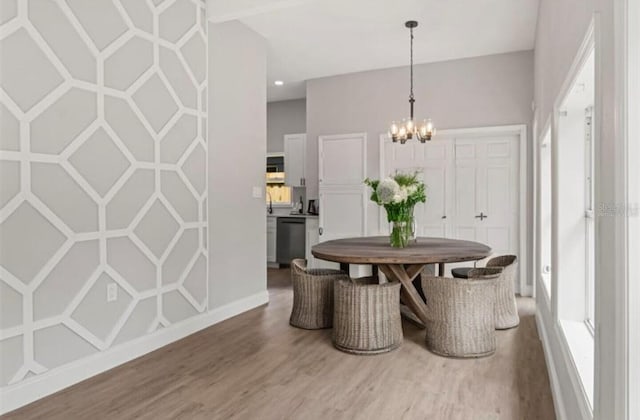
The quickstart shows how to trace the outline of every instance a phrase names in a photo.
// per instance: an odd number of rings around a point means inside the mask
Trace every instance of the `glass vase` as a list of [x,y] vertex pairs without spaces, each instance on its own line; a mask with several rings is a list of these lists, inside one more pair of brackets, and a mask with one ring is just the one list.
[[389,238],[391,246],[397,248],[403,248],[408,246],[415,238],[415,226],[413,212],[413,207],[407,209],[400,214],[396,215],[395,220],[390,220],[389,225],[390,236]]

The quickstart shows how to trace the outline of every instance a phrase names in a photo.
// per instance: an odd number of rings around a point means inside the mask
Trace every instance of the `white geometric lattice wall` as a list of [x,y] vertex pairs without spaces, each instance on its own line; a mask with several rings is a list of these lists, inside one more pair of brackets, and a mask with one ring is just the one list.
[[[207,144],[206,140],[207,38],[204,0],[0,0],[0,386],[10,385],[201,313],[207,309]],[[106,301],[106,290],[109,283],[117,283],[119,298],[113,302]]]

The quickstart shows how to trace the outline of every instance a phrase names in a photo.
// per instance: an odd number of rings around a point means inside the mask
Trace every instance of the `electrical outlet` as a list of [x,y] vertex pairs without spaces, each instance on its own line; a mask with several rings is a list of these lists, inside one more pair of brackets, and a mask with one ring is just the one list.
[[118,298],[118,287],[117,283],[111,283],[107,285],[107,302],[112,302],[117,300]]
[[260,187],[254,186],[252,192],[253,198],[261,198],[262,196],[262,187]]

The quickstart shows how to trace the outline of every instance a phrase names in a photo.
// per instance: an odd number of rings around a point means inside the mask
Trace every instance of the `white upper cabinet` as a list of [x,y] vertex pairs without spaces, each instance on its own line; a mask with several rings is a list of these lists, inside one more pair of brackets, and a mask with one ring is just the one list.
[[284,136],[285,170],[285,182],[287,186],[296,187],[305,186],[306,182],[305,170],[306,152],[306,134],[292,134]]

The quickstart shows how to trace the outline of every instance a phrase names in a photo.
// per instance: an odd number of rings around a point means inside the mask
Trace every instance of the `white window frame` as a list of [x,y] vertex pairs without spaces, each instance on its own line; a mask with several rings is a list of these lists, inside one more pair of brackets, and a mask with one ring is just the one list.
[[585,291],[585,322],[592,335],[594,335],[595,329],[595,201],[594,197],[595,191],[594,187],[595,165],[594,156],[595,154],[594,135],[596,131],[595,126],[595,119],[593,113],[593,107],[590,109],[585,110],[585,219],[585,272],[586,276],[585,280],[586,284]]
[[[543,222],[544,218],[552,219],[552,184],[551,143],[552,139],[551,130],[551,123],[550,118],[541,132],[542,134],[539,138],[538,144],[539,151],[538,155],[539,169],[540,173],[538,177],[540,181],[539,213],[538,250],[539,278],[548,299],[550,301],[552,294],[552,277],[551,254],[552,242],[551,237],[553,220],[549,221],[548,232],[544,235],[545,226]],[[543,159],[544,152],[549,156]],[[546,194],[548,203],[543,199]],[[545,189],[548,189],[547,194],[543,193]],[[543,182],[543,178],[546,178],[546,183]],[[544,173],[546,169],[549,173]],[[545,236],[546,241],[542,240]]]
[[640,113],[640,3],[635,0],[627,0],[627,42],[626,49],[627,61],[626,66],[627,78],[626,82],[627,98],[626,123],[628,124],[626,132],[626,146],[625,150],[627,174],[627,200],[632,206],[627,222],[628,236],[626,262],[627,269],[626,278],[627,313],[626,328],[627,358],[625,362],[628,374],[626,388],[627,419],[640,419],[640,350],[640,281],[640,265],[636,259],[640,252],[640,182],[640,168],[637,163],[640,159],[640,121],[637,117]]
[[[600,363],[599,378],[606,377],[616,390],[612,392],[609,387],[600,390],[599,399],[614,399],[614,404],[617,408],[614,420],[630,420],[640,418],[640,333],[640,265],[637,260],[640,250],[640,168],[637,163],[640,158],[640,122],[637,117],[640,113],[640,3],[636,0],[614,0],[615,75],[616,85],[615,105],[617,118],[615,122],[616,138],[620,147],[616,154],[616,198],[625,211],[616,219],[617,247],[620,251],[616,253],[614,280],[617,293],[615,313],[616,330],[615,354],[604,354],[596,361]],[[613,363],[606,361],[607,356],[614,359]]]

